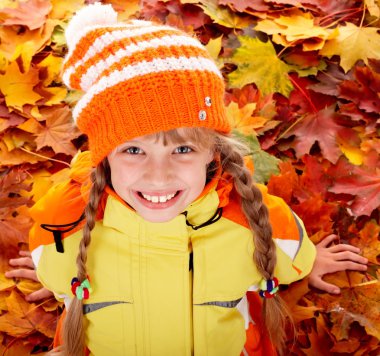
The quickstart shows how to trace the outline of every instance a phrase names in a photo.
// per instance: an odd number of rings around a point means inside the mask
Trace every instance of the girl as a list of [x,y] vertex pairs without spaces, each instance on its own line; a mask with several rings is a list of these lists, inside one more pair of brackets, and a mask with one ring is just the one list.
[[[39,280],[65,302],[67,312],[62,333],[58,332],[56,345],[64,343],[57,351],[65,355],[91,354],[96,355],[233,355],[275,352],[266,334],[278,349],[284,342],[283,326],[286,313],[277,292],[279,283],[288,284],[312,273],[311,282],[320,287],[322,274],[349,267],[362,270],[366,262],[354,248],[339,245],[332,251],[320,246],[322,253],[316,260],[316,249],[307,237],[302,223],[280,199],[267,194],[265,188],[254,185],[243,160],[244,148],[231,137],[223,105],[224,84],[222,76],[204,48],[197,40],[174,28],[137,20],[122,24],[110,5],[93,4],[79,11],[66,30],[69,51],[63,69],[63,79],[68,86],[85,92],[72,112],[76,123],[88,137],[91,152],[79,156],[73,166],[71,180],[52,189],[31,211],[36,223],[31,233],[30,245]],[[263,299],[263,322],[257,309],[261,308],[258,292]],[[94,167],[89,184],[86,178],[91,163]],[[334,287],[321,285],[325,289]]]

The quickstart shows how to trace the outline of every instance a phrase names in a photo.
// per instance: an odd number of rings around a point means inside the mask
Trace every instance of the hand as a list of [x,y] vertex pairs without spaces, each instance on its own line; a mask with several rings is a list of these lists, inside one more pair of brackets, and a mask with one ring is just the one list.
[[[38,280],[30,252],[26,251],[20,251],[19,253],[21,257],[14,259],[9,260],[9,264],[14,267],[18,267],[18,268],[5,272],[5,277],[10,278],[23,278],[32,280],[38,282]],[[36,302],[49,297],[53,296],[53,293],[45,288],[42,288],[26,296],[25,297],[26,301],[31,302]]]
[[337,286],[327,283],[322,279],[325,274],[332,273],[345,270],[366,271],[368,260],[365,258],[359,255],[360,249],[351,245],[341,244],[329,246],[337,237],[336,235],[330,235],[323,239],[320,243],[316,245],[317,253],[315,261],[311,272],[309,276],[309,284],[314,287],[333,294],[339,294],[341,290]]

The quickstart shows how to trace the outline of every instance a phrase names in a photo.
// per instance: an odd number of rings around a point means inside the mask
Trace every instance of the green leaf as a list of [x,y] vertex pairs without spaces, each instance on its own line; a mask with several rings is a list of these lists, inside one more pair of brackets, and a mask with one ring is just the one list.
[[246,136],[237,131],[234,131],[234,134],[239,138],[243,140],[248,146],[250,150],[252,157],[254,165],[254,171],[253,178],[256,183],[260,183],[264,184],[268,182],[270,177],[273,175],[278,175],[280,171],[278,166],[280,162],[280,160],[261,149],[260,144],[256,136],[252,135]]
[[293,88],[288,76],[288,73],[292,68],[278,58],[274,48],[271,42],[263,42],[256,38],[252,38],[247,36],[238,36],[241,45],[234,53],[232,57],[229,61],[237,65],[238,69],[228,75],[230,88],[241,88],[247,84],[254,83],[264,96],[268,94],[278,92],[288,97]]

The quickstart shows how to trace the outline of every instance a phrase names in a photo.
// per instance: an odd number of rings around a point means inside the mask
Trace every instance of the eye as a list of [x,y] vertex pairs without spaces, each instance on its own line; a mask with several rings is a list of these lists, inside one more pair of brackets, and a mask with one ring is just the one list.
[[174,151],[176,153],[181,154],[185,154],[193,152],[193,149],[191,147],[187,146],[181,146],[177,147]]
[[128,147],[122,150],[123,153],[126,153],[132,155],[138,155],[143,153],[142,149],[138,147],[132,146],[130,147]]

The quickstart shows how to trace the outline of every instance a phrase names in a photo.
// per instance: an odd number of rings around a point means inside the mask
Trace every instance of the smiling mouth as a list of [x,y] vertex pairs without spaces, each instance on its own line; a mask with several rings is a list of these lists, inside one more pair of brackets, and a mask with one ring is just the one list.
[[162,195],[149,195],[141,192],[137,192],[140,197],[149,202],[158,204],[161,203],[165,203],[176,197],[180,192],[181,191],[177,191],[174,193]]

